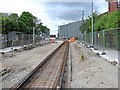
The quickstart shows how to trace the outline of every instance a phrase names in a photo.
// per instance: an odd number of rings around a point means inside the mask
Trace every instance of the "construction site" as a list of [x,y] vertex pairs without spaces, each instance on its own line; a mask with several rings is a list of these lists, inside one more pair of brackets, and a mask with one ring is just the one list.
[[2,78],[1,76],[2,82],[2,88],[20,89],[23,88],[117,88],[118,86],[118,66],[119,66],[115,61],[111,61],[111,62],[94,52],[88,47],[83,44],[78,42],[79,41],[70,42],[66,40],[67,41],[57,41],[54,43],[47,44],[43,46],[36,45],[32,49],[30,48],[34,46],[28,46],[25,48],[16,49],[10,52],[2,53],[2,58],[1,62],[2,66]]
[[73,0],[69,1],[55,0],[48,2],[45,0],[2,0],[0,3],[1,12],[0,10],[0,90],[22,90],[26,89],[30,90],[34,89],[43,90],[51,89],[53,90],[76,89],[105,90],[116,90],[120,89],[120,53],[120,6],[120,0],[83,0]]

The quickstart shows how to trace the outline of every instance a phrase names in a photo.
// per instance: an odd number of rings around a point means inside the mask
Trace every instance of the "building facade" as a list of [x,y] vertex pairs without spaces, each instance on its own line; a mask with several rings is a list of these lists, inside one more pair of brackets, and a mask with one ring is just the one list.
[[82,34],[79,28],[81,24],[81,21],[78,21],[70,23],[64,25],[58,26],[58,37],[61,38],[68,38],[72,37],[77,38],[82,38]]
[[119,10],[118,9],[118,2],[119,4],[118,0],[106,0],[108,3],[108,12],[111,12]]
[[109,4],[108,2],[109,6],[108,9],[109,7],[109,12],[117,11],[117,8],[118,2],[109,2]]

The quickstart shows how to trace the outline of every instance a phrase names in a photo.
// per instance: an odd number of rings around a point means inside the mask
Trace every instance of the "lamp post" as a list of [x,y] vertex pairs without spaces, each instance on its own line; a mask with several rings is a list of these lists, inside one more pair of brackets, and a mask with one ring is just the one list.
[[[84,23],[84,18],[85,12],[89,12],[87,11],[79,11],[77,12],[82,12],[82,24],[85,24]],[[82,37],[82,43],[84,40],[83,39],[85,38]],[[86,29],[84,27],[86,26],[83,25],[83,29]],[[83,35],[84,35],[84,34],[83,33]]]
[[[33,44],[35,44],[35,26],[33,26]],[[37,24],[36,23],[36,20],[34,18],[33,23]]]
[[92,21],[91,19],[92,26],[91,37],[91,47],[93,47],[94,42],[93,41],[93,37],[94,39],[93,34],[94,30],[94,26],[93,23],[94,25],[93,20],[93,0],[92,0],[91,5],[91,10],[92,16],[91,17]]
[[86,11],[79,11],[77,12],[82,12],[82,23],[84,23],[84,12]]
[[35,27],[33,27],[33,44],[35,44]]

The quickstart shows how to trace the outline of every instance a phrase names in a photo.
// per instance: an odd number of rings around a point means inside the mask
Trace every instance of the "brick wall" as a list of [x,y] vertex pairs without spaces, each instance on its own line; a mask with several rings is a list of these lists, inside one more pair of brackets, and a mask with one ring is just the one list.
[[108,8],[109,12],[112,12],[117,10],[117,6],[118,2],[108,2],[109,6],[108,4]]

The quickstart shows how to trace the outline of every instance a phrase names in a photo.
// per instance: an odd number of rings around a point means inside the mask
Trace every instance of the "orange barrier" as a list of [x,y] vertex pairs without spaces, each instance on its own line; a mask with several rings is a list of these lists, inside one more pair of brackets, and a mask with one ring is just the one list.
[[70,38],[70,42],[74,42],[74,38],[72,38],[74,37]]

